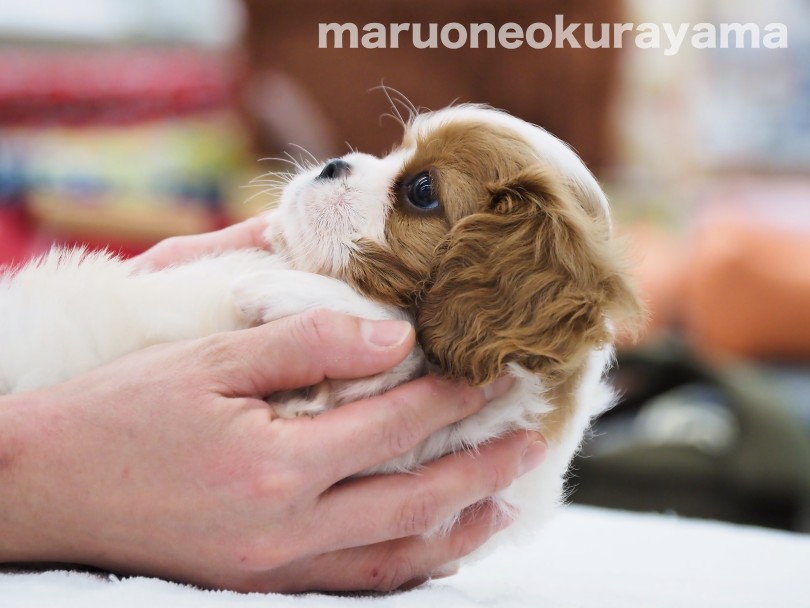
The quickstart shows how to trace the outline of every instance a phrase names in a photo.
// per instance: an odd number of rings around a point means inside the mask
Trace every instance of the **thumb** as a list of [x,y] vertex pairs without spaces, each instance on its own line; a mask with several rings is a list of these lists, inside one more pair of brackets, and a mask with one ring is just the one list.
[[406,321],[395,320],[375,321],[351,316],[326,309],[315,309],[250,329],[221,334],[225,344],[217,359],[224,364],[222,371],[228,374],[227,383],[229,396],[263,396],[276,391],[313,385],[325,379],[350,379],[367,377],[388,370],[403,360],[413,348],[415,337],[412,325]]

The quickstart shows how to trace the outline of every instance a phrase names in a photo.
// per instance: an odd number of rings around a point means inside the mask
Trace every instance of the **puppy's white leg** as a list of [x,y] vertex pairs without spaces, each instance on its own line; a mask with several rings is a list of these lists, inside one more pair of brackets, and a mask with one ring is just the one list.
[[253,251],[231,252],[154,272],[137,272],[130,263],[105,253],[53,249],[50,253],[15,272],[0,277],[0,372],[0,387],[6,392],[21,392],[55,384],[133,351],[153,344],[205,336],[217,332],[247,327],[250,323],[234,303],[231,288],[234,277],[279,266],[281,262],[265,252]]
[[257,273],[238,279],[233,288],[235,301],[246,317],[256,321],[267,322],[316,308],[325,308],[365,318],[378,320],[391,319],[407,319],[406,315],[396,307],[375,303],[359,294],[347,284],[331,277],[287,269],[278,269]]

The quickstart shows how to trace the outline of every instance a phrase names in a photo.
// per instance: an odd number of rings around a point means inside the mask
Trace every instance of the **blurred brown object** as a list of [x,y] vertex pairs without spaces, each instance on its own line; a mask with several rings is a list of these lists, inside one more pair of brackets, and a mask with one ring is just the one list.
[[810,359],[810,217],[807,210],[810,186],[782,188],[748,184],[735,195],[726,194],[726,204],[706,212],[699,220],[689,266],[684,314],[685,328],[697,347],[710,354],[727,354],[752,358],[785,360]]
[[[409,31],[400,35],[400,49],[322,49],[318,47],[318,23],[354,23],[361,32],[366,23],[439,23],[490,23],[496,28],[513,21],[524,28],[539,21],[554,27],[556,13],[564,15],[565,23],[611,23],[623,21],[621,0],[518,0],[504,3],[491,0],[410,1],[372,0],[337,2],[330,0],[245,0],[248,19],[246,47],[251,67],[247,106],[259,133],[257,144],[262,154],[276,154],[294,141],[321,157],[346,153],[346,142],[366,153],[385,153],[400,137],[401,127],[392,120],[378,120],[390,107],[382,92],[368,92],[383,83],[402,92],[416,105],[436,110],[455,101],[488,103],[542,126],[571,144],[595,171],[610,164],[609,107],[617,80],[619,49],[559,48],[534,49],[525,44],[517,49],[496,48],[414,49]],[[575,34],[582,43],[582,27]]]

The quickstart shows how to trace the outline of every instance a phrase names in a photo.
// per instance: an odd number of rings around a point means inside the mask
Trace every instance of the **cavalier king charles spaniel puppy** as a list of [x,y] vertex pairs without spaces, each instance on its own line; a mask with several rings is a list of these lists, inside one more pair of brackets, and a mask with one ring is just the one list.
[[26,391],[54,384],[134,350],[154,344],[251,326],[320,306],[372,319],[407,319],[415,325],[418,340],[413,352],[394,370],[358,381],[328,381],[305,390],[266,396],[278,416],[312,415],[379,392],[426,373],[480,385],[507,373],[517,379],[510,391],[475,415],[436,433],[412,452],[365,473],[408,471],[450,452],[471,448],[514,429],[538,429],[549,442],[545,463],[519,479],[499,499],[504,509],[516,508],[534,525],[562,498],[564,475],[591,419],[611,405],[614,394],[601,378],[611,360],[615,327],[638,324],[642,311],[612,234],[608,202],[593,176],[570,148],[544,130],[502,112],[476,105],[462,105],[415,116],[406,124],[402,142],[383,158],[355,152],[295,175],[284,188],[278,207],[268,212],[267,250],[234,250],[149,273],[109,254],[57,249],[0,280],[0,394]]

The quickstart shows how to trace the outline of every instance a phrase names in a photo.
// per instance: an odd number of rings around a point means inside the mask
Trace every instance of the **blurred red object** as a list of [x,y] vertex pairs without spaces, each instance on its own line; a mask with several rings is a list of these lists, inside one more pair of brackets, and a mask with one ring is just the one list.
[[234,56],[196,50],[150,49],[106,50],[102,52],[91,50],[21,50],[0,51],[0,125],[15,126],[61,124],[65,125],[102,124],[119,124],[209,110],[233,104],[240,74],[240,61]]
[[34,251],[34,233],[29,219],[23,208],[10,207],[0,207],[0,265],[21,262],[30,257]]

